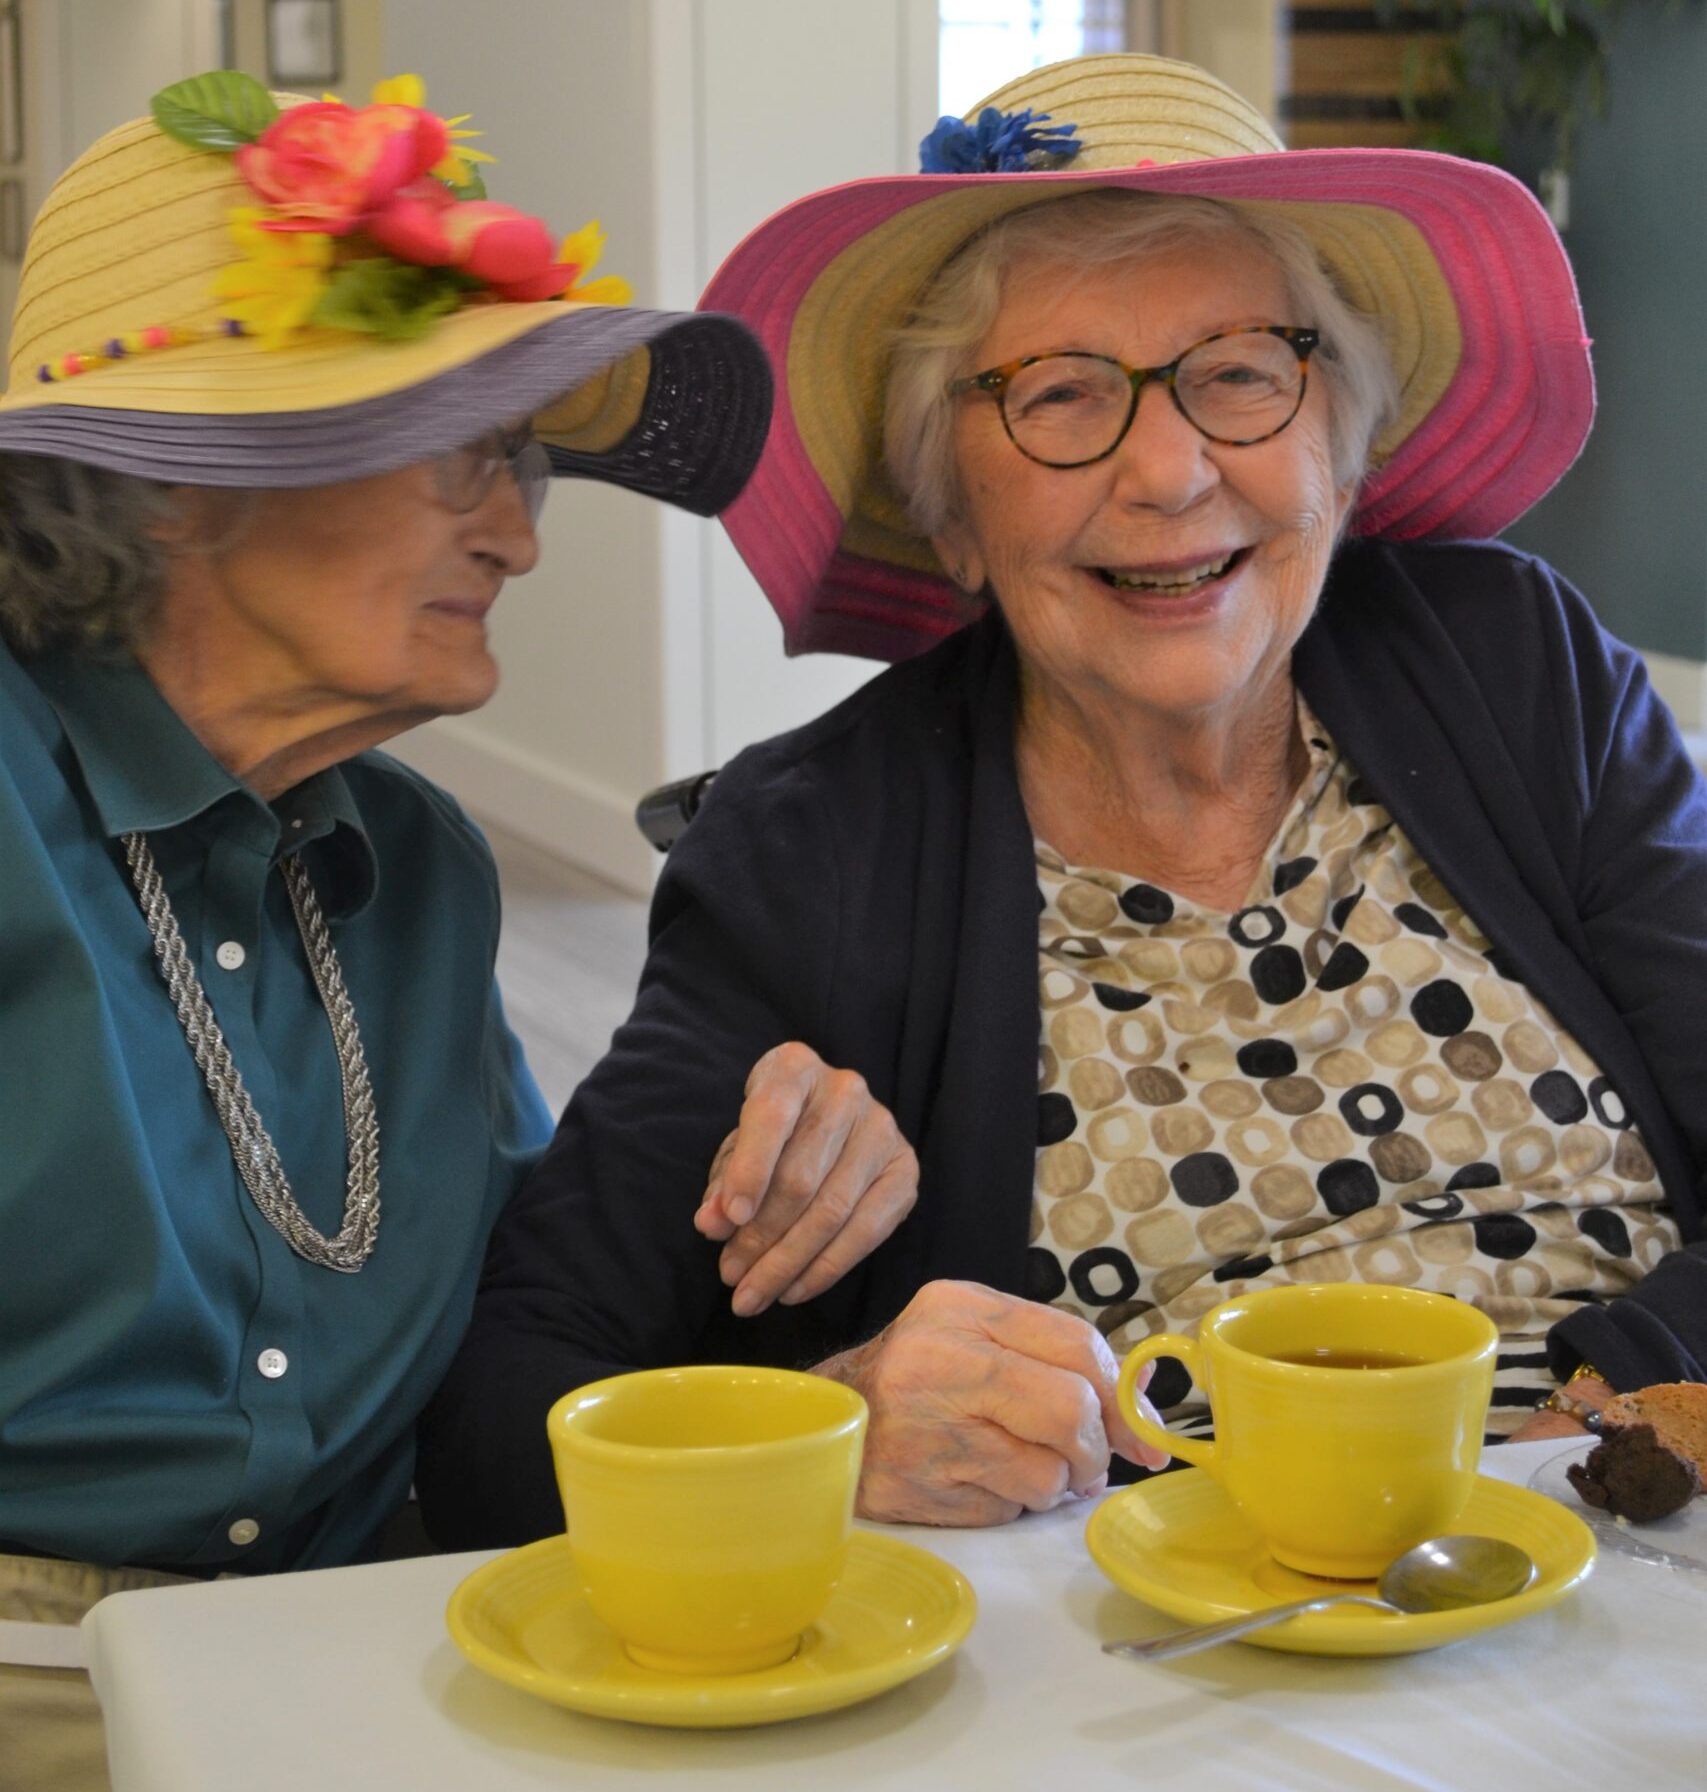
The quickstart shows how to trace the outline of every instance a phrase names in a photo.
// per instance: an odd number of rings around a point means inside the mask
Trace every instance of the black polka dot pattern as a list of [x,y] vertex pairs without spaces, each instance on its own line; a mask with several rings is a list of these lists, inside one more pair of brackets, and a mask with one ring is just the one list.
[[1236,1054],[1236,1063],[1246,1077],[1262,1079],[1289,1076],[1298,1068],[1298,1053],[1290,1043],[1279,1039],[1263,1039],[1244,1044]]
[[1173,898],[1163,891],[1142,883],[1134,883],[1121,893],[1118,900],[1120,908],[1129,919],[1144,925],[1159,925],[1171,919],[1174,912]]
[[[1158,1329],[1189,1329],[1215,1304],[1248,1288],[1349,1279],[1427,1288],[1490,1307],[1505,1338],[1495,1428],[1512,1429],[1547,1384],[1545,1331],[1578,1303],[1617,1293],[1676,1244],[1676,1224],[1660,1209],[1656,1173],[1619,1092],[1516,977],[1504,948],[1485,937],[1324,735],[1307,733],[1310,770],[1242,905],[1219,911],[1155,882],[1068,864],[1038,844],[1041,1047],[1033,1232],[1024,1281],[1028,1297],[1081,1314],[1119,1351]],[[1159,1374],[1150,1391],[1162,1407],[1201,1398]]]
[[1530,1084],[1530,1096],[1535,1106],[1551,1120],[1562,1125],[1574,1124],[1586,1118],[1589,1110],[1585,1094],[1580,1084],[1567,1071],[1556,1070],[1543,1073]]
[[1464,1211],[1464,1202],[1457,1194],[1444,1193],[1401,1203],[1405,1210],[1426,1221],[1437,1222],[1454,1219]]
[[1343,932],[1353,911],[1364,893],[1361,885],[1358,889],[1336,900],[1329,909],[1332,925],[1336,932]]
[[1096,982],[1092,984],[1093,994],[1100,1005],[1107,1009],[1120,1012],[1130,1012],[1150,1003],[1151,997],[1146,993],[1103,982]]
[[1072,1101],[1067,1095],[1057,1092],[1040,1094],[1039,1107],[1038,1140],[1041,1146],[1052,1145],[1070,1137],[1077,1127],[1078,1117]]
[[1362,951],[1347,942],[1342,942],[1335,946],[1316,979],[1316,988],[1326,992],[1332,992],[1349,987],[1362,980],[1369,972],[1369,961]]
[[1303,993],[1306,981],[1302,957],[1297,949],[1288,945],[1270,945],[1260,950],[1252,962],[1250,974],[1251,984],[1263,1001],[1277,1006],[1291,1001]]
[[1122,1250],[1098,1249],[1085,1252],[1075,1258],[1068,1271],[1068,1278],[1077,1297],[1088,1306],[1099,1306],[1131,1300],[1138,1287],[1138,1275],[1129,1257]]
[[1067,1291],[1066,1271],[1053,1251],[1033,1247],[1027,1250],[1025,1261],[1025,1297],[1041,1304],[1051,1304]]
[[1254,948],[1267,947],[1286,933],[1286,920],[1277,909],[1270,907],[1253,907],[1238,911],[1228,924],[1228,936],[1241,945]]
[[1580,1231],[1595,1241],[1610,1257],[1626,1260],[1633,1254],[1629,1228],[1622,1216],[1613,1208],[1596,1207],[1583,1210],[1577,1215],[1577,1224]]
[[1511,1261],[1524,1256],[1536,1242],[1537,1235],[1534,1227],[1518,1213],[1484,1215],[1472,1222],[1478,1249],[1487,1256],[1504,1261]]
[[1227,1201],[1239,1188],[1238,1173],[1226,1157],[1214,1152],[1198,1152],[1177,1160],[1171,1172],[1173,1186],[1181,1201],[1192,1207],[1208,1207]]
[[1394,909],[1394,918],[1410,931],[1430,938],[1443,939],[1449,937],[1446,927],[1429,909],[1415,902],[1400,902]]
[[1474,1016],[1474,1009],[1469,996],[1458,982],[1446,979],[1439,979],[1428,984],[1414,997],[1411,1005],[1413,1017],[1423,1032],[1438,1037],[1447,1037],[1465,1032]]
[[1380,1194],[1377,1178],[1368,1163],[1358,1159],[1337,1159],[1323,1168],[1317,1178],[1317,1186],[1324,1204],[1330,1213],[1342,1217],[1376,1205]]
[[1373,1138],[1394,1131],[1403,1122],[1405,1111],[1402,1103],[1393,1091],[1378,1083],[1371,1082],[1357,1085],[1341,1096],[1339,1103],[1340,1112],[1351,1131],[1360,1137]]
[[1596,1076],[1589,1083],[1587,1092],[1589,1101],[1600,1124],[1619,1131],[1630,1125],[1630,1118],[1621,1097],[1608,1079],[1603,1076]]

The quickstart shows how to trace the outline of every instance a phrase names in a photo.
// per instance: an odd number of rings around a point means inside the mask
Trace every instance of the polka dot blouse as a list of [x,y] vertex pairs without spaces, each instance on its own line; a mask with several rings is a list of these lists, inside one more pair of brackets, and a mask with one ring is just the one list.
[[[1622,1293],[1680,1243],[1647,1152],[1609,1081],[1500,958],[1299,699],[1310,766],[1243,908],[1230,915],[1112,871],[1071,865],[1039,841],[1041,1033],[1039,1119],[1028,1292],[1097,1323],[1118,1354],[1152,1331],[1188,1329],[1212,1306],[1247,1289],[1312,1281],[1364,1281],[1446,1291],[1486,1310],[1503,1334],[1490,1435],[1508,1434],[1551,1389],[1544,1333],[1579,1303]],[[1176,1364],[1155,1385],[1173,1420],[1197,1429],[1204,1407]]]

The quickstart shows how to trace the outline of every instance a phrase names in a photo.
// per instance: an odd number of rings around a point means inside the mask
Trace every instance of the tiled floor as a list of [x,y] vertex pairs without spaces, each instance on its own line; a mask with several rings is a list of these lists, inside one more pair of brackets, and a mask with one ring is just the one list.
[[521,1040],[548,1103],[556,1113],[607,1046],[611,1033],[629,1012],[644,957],[646,904],[488,825],[487,834],[498,864],[504,909],[497,971],[508,1017]]

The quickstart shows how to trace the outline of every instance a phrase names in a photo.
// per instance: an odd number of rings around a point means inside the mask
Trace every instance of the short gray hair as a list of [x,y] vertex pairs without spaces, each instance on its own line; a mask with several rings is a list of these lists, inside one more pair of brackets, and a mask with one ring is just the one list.
[[0,453],[0,633],[17,653],[29,655],[53,648],[98,651],[132,647],[144,632],[164,590],[167,551],[150,530],[171,509],[170,489],[160,483],[54,456]]
[[1398,385],[1376,318],[1356,308],[1341,294],[1306,234],[1279,217],[1225,201],[1101,188],[1012,213],[981,231],[945,265],[897,336],[887,386],[884,440],[889,471],[919,533],[932,538],[955,516],[959,498],[953,450],[953,404],[946,391],[951,380],[975,372],[968,359],[996,320],[1005,277],[1023,261],[1061,259],[1086,267],[1127,264],[1186,246],[1236,242],[1266,256],[1282,274],[1297,314],[1282,321],[1321,330],[1325,343],[1312,361],[1328,392],[1332,464],[1336,485],[1360,481],[1369,471],[1371,446],[1398,409]]

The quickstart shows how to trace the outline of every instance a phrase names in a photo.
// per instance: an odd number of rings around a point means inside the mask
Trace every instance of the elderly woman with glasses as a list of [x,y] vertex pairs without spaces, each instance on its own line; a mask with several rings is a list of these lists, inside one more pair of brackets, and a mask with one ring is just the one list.
[[[1284,152],[1249,106],[1194,68],[1114,56],[1038,71],[932,135],[933,172],[817,193],[762,225],[719,272],[704,303],[748,317],[786,373],[765,457],[727,525],[783,620],[790,644],[906,659],[827,716],[726,766],[673,854],[656,902],[653,956],[638,1005],[498,1231],[465,1351],[430,1415],[422,1474],[429,1520],[459,1542],[508,1540],[557,1522],[539,1419],[563,1388],[619,1367],[747,1352],[851,1382],[872,1404],[861,1507],[879,1519],[986,1524],[1099,1487],[1119,1456],[1146,1461],[1110,1398],[1118,1356],[1247,1289],[1333,1279],[1427,1288],[1482,1306],[1504,1336],[1491,1432],[1571,1421],[1534,1411],[1574,1375],[1571,1398],[1703,1374],[1707,1344],[1700,1066],[1707,1056],[1707,794],[1641,667],[1548,567],[1488,541],[1570,466],[1592,410],[1586,345],[1567,262],[1539,206],[1499,172],[1416,151]],[[690,1252],[657,1245],[751,1050],[790,1035],[865,1077],[920,1156],[920,1200],[908,1220],[821,1302],[766,1314],[736,1337]],[[1173,1365],[1149,1389],[1189,1429],[1206,1404]]]
[[[0,1727],[8,1788],[95,1786],[105,1779],[94,1700],[59,1637],[104,1592],[173,1578],[337,1564],[404,1543],[416,1421],[466,1323],[489,1226],[549,1137],[550,1123],[493,985],[499,890],[486,842],[447,794],[372,748],[428,718],[478,708],[498,682],[486,624],[506,582],[537,563],[536,523],[550,473],[601,478],[709,515],[737,494],[762,443],[772,388],[763,353],[739,323],[626,309],[613,281],[586,282],[596,231],[555,252],[542,223],[488,200],[461,206],[445,123],[419,104],[275,106],[259,86],[225,74],[190,83],[95,146],[55,186],[30,237],[0,418],[0,1560]],[[699,1224],[728,1236],[755,1208],[776,1248],[737,1292],[760,1304],[819,1265],[814,1183],[768,1174],[798,1134],[862,1200],[860,1223],[886,1229],[912,1199],[911,1158],[886,1112],[802,1047],[768,1057],[726,1109],[718,1196]],[[370,180],[355,217],[314,182],[380,145],[396,191]],[[254,137],[233,159],[205,148],[209,123]]]

